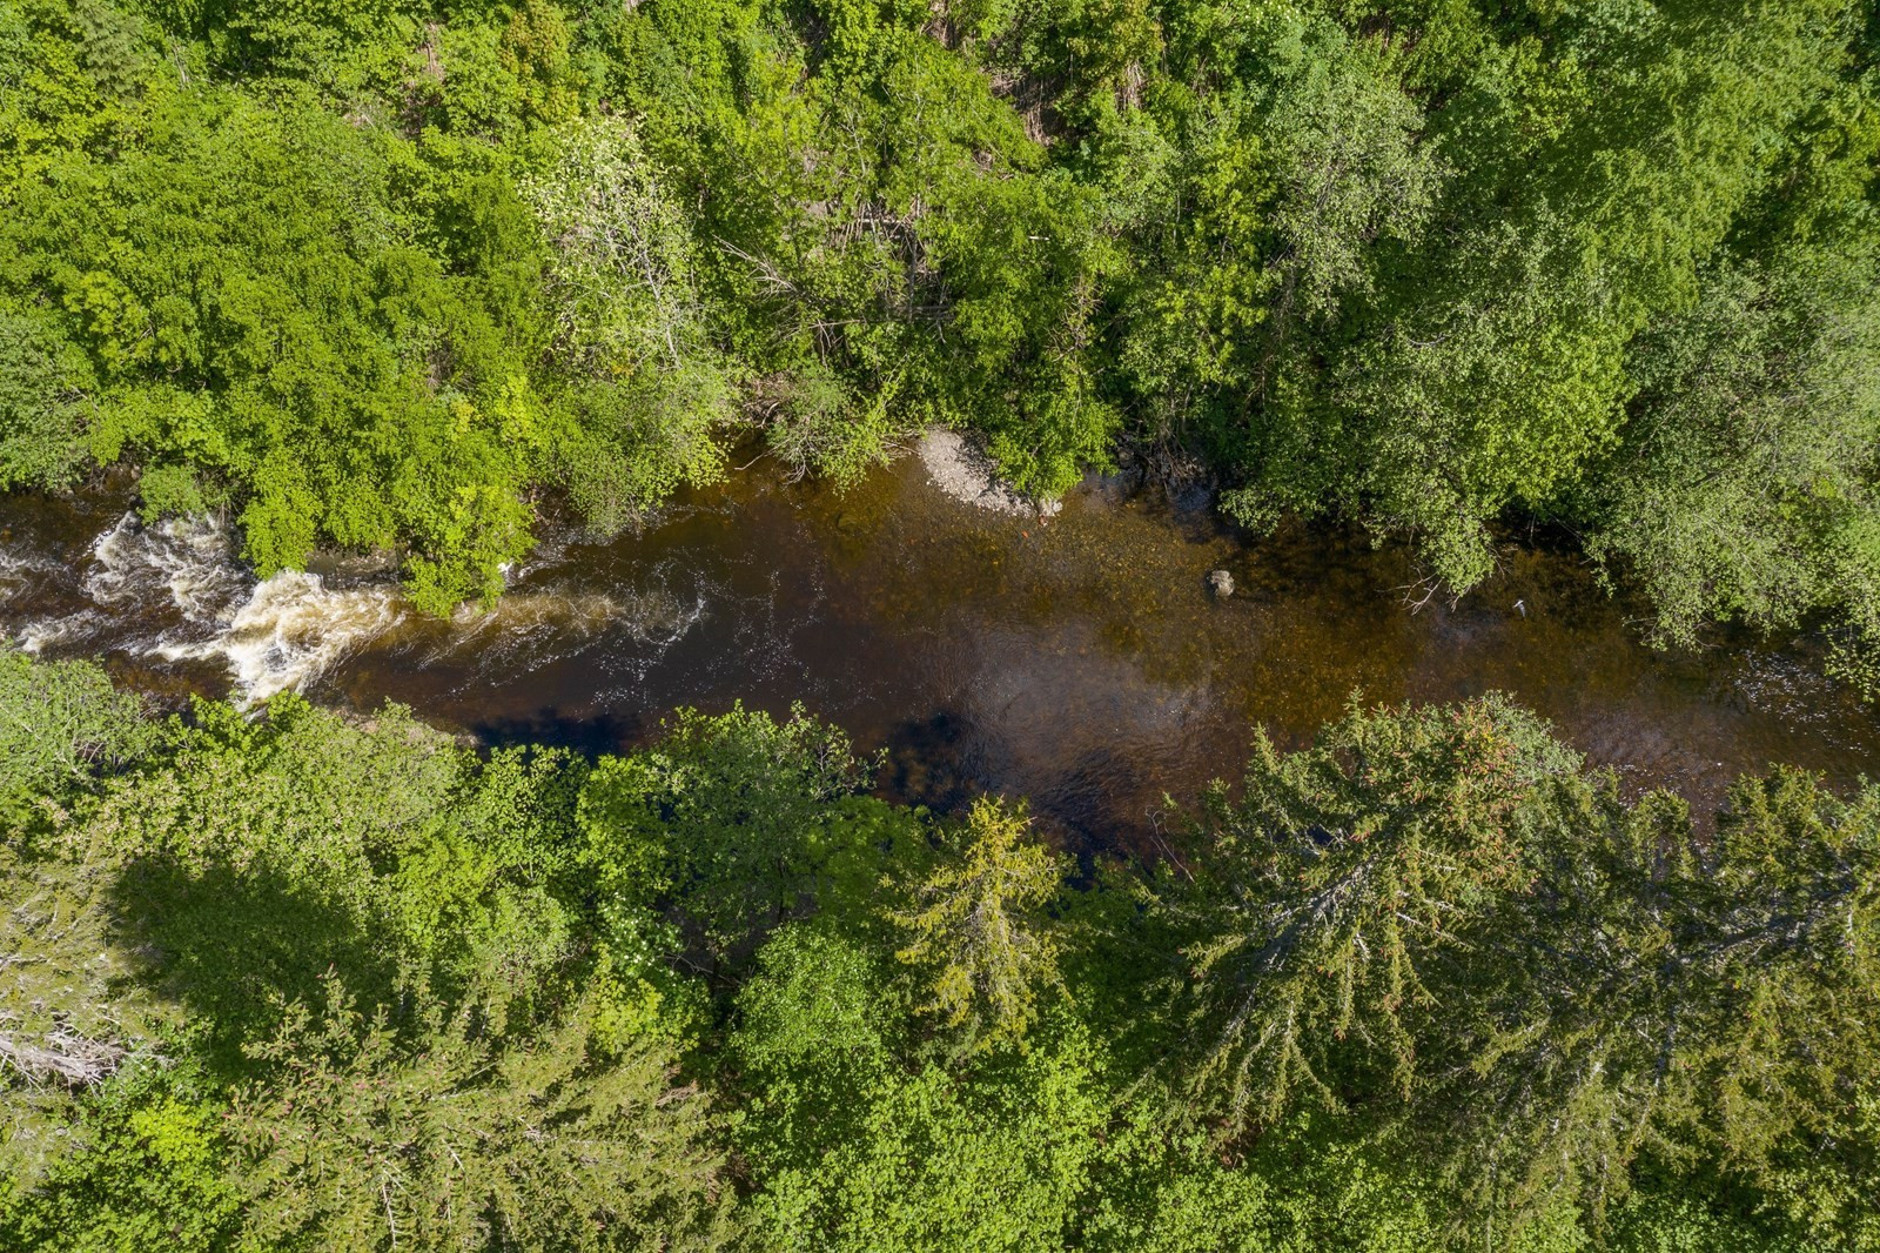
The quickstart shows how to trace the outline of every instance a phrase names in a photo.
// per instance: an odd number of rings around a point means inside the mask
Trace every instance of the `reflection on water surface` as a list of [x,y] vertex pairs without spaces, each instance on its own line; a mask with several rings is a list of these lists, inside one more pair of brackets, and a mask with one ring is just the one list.
[[[315,698],[369,709],[388,697],[492,742],[542,738],[605,750],[643,738],[674,705],[721,709],[735,700],[781,712],[797,700],[891,754],[884,785],[896,795],[948,806],[977,788],[1025,795],[1080,845],[1144,839],[1166,793],[1191,797],[1210,777],[1236,775],[1257,722],[1293,743],[1341,711],[1354,687],[1369,701],[1446,700],[1501,688],[1539,711],[1591,758],[1619,766],[1634,785],[1670,784],[1707,809],[1735,773],[1789,760],[1848,784],[1880,756],[1875,715],[1823,678],[1806,642],[1734,639],[1698,654],[1652,654],[1574,555],[1511,547],[1499,576],[1458,605],[1405,606],[1413,571],[1404,553],[1338,531],[1249,540],[1209,514],[1091,483],[1048,522],[977,511],[936,492],[913,457],[845,494],[752,472],[680,500],[646,533],[599,544],[563,536],[540,547],[495,612],[435,621],[412,615],[378,569],[341,560],[259,584],[228,559],[229,536],[202,521],[146,529],[123,517],[123,499],[12,497],[0,506],[0,629],[49,654],[106,652],[120,673],[172,700],[189,690],[255,695],[299,685]],[[1217,602],[1203,581],[1215,567],[1233,572],[1236,595]]]

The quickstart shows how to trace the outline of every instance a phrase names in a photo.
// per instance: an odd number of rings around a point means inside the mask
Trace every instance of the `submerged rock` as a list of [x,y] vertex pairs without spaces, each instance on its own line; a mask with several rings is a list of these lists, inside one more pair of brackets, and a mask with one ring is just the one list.
[[1215,597],[1222,599],[1230,597],[1234,594],[1235,585],[1231,573],[1224,569],[1217,569],[1210,572],[1206,578],[1206,584]]

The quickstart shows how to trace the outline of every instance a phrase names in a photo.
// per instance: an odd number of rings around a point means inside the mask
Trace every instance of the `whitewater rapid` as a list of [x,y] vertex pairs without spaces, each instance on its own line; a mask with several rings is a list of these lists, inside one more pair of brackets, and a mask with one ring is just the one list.
[[[417,664],[468,652],[508,658],[559,651],[610,629],[661,652],[686,634],[705,612],[704,597],[679,598],[658,587],[614,595],[589,591],[511,590],[489,611],[468,604],[443,621],[416,613],[390,578],[332,584],[319,573],[285,570],[261,580],[240,560],[232,528],[213,516],[172,518],[148,526],[128,512],[95,538],[81,566],[82,607],[18,626],[14,641],[28,652],[112,650],[169,662],[219,663],[229,676],[236,704],[249,707],[283,691],[303,689],[365,649],[395,646],[412,649]],[[0,595],[49,571],[27,569],[20,555],[0,558]]]

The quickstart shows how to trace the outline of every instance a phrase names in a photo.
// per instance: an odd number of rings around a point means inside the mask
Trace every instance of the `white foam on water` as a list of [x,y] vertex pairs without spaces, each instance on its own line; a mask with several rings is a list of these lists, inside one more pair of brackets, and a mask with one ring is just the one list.
[[[255,580],[234,558],[232,535],[221,521],[206,517],[180,517],[147,528],[128,512],[93,541],[80,588],[93,605],[68,615],[27,624],[18,634],[20,645],[29,652],[100,641],[128,623],[150,620],[173,622],[180,615],[184,629],[213,629],[247,595]],[[110,639],[109,646],[145,652],[160,636],[137,642]]]
[[613,598],[599,593],[569,593],[509,591],[489,610],[468,604],[459,607],[450,618],[454,642],[465,642],[497,632],[599,628],[620,615],[620,606]]
[[[63,617],[31,624],[20,632],[21,647],[34,652],[101,642],[137,655],[171,660],[221,660],[233,679],[238,703],[248,706],[289,688],[300,688],[359,647],[396,625],[406,614],[400,598],[388,585],[341,591],[328,589],[318,576],[286,571],[260,582],[238,558],[234,537],[226,523],[211,517],[176,517],[146,527],[128,512],[93,541],[81,588],[92,605]],[[125,627],[134,630],[154,620],[156,629],[126,637]]]
[[0,604],[5,603],[20,591],[55,568],[50,562],[27,553],[0,548]]
[[227,616],[219,632],[207,640],[179,643],[160,643],[149,651],[168,660],[224,660],[234,681],[241,705],[255,704],[287,689],[299,690],[353,652],[395,628],[407,618],[407,610],[394,588],[382,585],[340,590],[327,588],[319,575],[285,570],[256,585],[248,599]]
[[232,534],[221,521],[208,517],[177,517],[146,527],[133,514],[127,513],[92,544],[93,565],[85,583],[86,593],[99,605],[135,607],[166,599],[189,622],[206,625],[224,621],[255,583],[251,574],[236,561]]
[[652,646],[662,651],[678,641],[705,616],[706,601],[702,591],[689,604],[664,587],[633,593],[617,604],[617,613],[636,642]]
[[462,661],[470,654],[479,673],[490,666],[506,671],[538,668],[576,653],[607,632],[619,632],[651,652],[650,665],[705,615],[705,600],[701,594],[688,604],[660,585],[646,591],[628,590],[613,594],[572,590],[518,590],[507,592],[490,611],[464,605],[451,617],[449,633],[429,650],[428,661]]
[[[102,646],[169,661],[221,662],[233,681],[236,703],[248,707],[283,691],[303,689],[357,652],[390,639],[421,643],[414,665],[466,657],[531,669],[582,648],[605,632],[624,630],[634,641],[660,655],[705,615],[705,598],[683,599],[662,586],[618,593],[512,589],[489,611],[466,605],[443,622],[416,614],[392,581],[330,587],[320,575],[286,570],[259,582],[239,558],[228,526],[212,518],[176,518],[146,527],[128,513],[94,540],[81,587],[92,604],[63,617],[27,625],[18,636],[27,651]],[[11,566],[0,565],[0,598],[4,593]]]
[[17,645],[25,652],[36,654],[49,647],[54,648],[88,638],[97,630],[102,620],[100,615],[90,609],[60,618],[31,623],[21,629],[16,638]]

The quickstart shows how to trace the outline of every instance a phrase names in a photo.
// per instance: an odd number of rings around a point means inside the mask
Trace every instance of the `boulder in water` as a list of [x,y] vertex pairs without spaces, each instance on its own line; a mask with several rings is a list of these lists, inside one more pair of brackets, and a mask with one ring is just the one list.
[[1206,577],[1206,583],[1209,589],[1217,599],[1225,599],[1231,597],[1234,592],[1234,581],[1230,572],[1224,569],[1217,569],[1210,572]]

